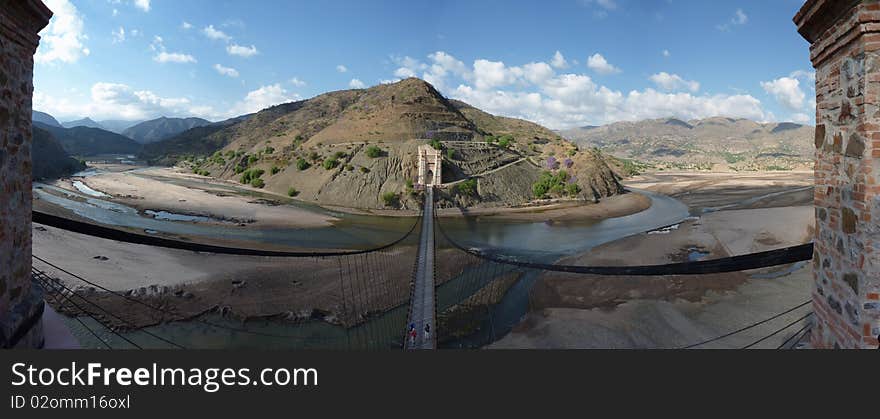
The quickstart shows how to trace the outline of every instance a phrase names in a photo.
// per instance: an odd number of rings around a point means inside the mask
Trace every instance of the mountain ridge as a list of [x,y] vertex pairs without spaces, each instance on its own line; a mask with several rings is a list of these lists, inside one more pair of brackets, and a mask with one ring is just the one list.
[[105,154],[137,154],[141,149],[141,145],[129,138],[103,129],[83,126],[76,126],[71,128],[55,127],[38,122],[33,122],[34,126],[48,131],[70,155],[79,156],[91,156]]
[[798,169],[811,167],[813,156],[812,139],[815,127],[791,122],[762,123],[743,118],[732,118],[718,116],[684,121],[673,117],[633,121],[623,121],[588,129],[576,128],[558,131],[563,136],[582,146],[599,148],[616,158],[633,160],[660,168],[696,169],[768,170]]
[[130,138],[141,144],[145,144],[163,140],[172,137],[189,129],[212,124],[209,120],[194,117],[182,118],[167,117],[163,116],[158,118],[141,122],[124,129],[121,134]]

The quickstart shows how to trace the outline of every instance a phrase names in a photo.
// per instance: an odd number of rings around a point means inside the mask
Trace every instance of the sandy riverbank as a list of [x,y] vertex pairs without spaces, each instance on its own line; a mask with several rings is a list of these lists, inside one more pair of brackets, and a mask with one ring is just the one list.
[[[473,216],[490,217],[503,220],[533,222],[557,221],[596,220],[625,216],[646,210],[651,206],[651,198],[637,192],[629,192],[624,194],[605,198],[598,203],[589,203],[581,201],[568,201],[512,207],[450,208],[439,208],[434,213],[439,217],[469,217]],[[420,215],[420,211],[416,210],[378,209],[362,209],[327,205],[323,205],[326,209],[343,213],[359,215],[370,215],[388,217],[412,217]]]
[[[217,224],[245,224],[258,228],[284,227],[303,228],[312,228],[329,226],[336,218],[310,210],[269,200],[264,200],[231,191],[230,185],[245,192],[250,188],[210,181],[206,178],[180,172],[172,168],[150,168],[137,171],[109,172],[82,178],[76,178],[57,181],[55,185],[71,190],[77,190],[71,183],[78,179],[91,188],[111,196],[111,200],[136,208],[142,213],[147,210],[168,212],[179,214],[203,216],[218,220]],[[186,181],[185,186],[162,179],[175,179]]]
[[[624,182],[627,187],[649,190],[676,198],[695,210],[710,209],[736,209],[812,205],[813,194],[812,190],[813,178],[813,171],[772,171],[770,172],[655,172],[632,177]],[[756,202],[747,202],[753,198]]]
[[[35,255],[101,286],[163,308],[165,313],[155,311],[122,298],[96,289],[91,285],[37,260],[34,266],[61,280],[66,286],[126,320],[107,318],[93,307],[88,307],[91,313],[116,326],[128,329],[189,318],[208,311],[220,310],[226,315],[241,319],[279,316],[288,320],[310,319],[317,314],[331,323],[352,325],[360,322],[364,313],[383,311],[404,303],[408,297],[411,263],[395,263],[391,261],[414,261],[417,248],[409,242],[371,255],[319,258],[278,258],[223,255],[185,251],[122,243],[73,233],[50,227],[35,225],[33,245]],[[350,293],[352,289],[373,290],[368,294],[359,294],[356,301],[349,295],[345,305],[340,295],[340,288]],[[58,310],[69,314],[77,311],[67,307]],[[367,270],[379,272],[383,274],[367,275]]]
[[[809,299],[812,276],[810,263],[767,268],[757,272],[780,272],[777,279],[756,279],[754,271],[692,276],[632,277],[548,273],[537,282],[531,293],[532,310],[514,331],[490,347],[497,348],[638,348],[678,347],[726,332],[754,321],[761,320]],[[755,174],[742,175],[703,173],[661,174],[645,175],[631,181],[627,185],[671,194],[684,201],[697,213],[704,208],[722,207],[666,231],[632,236],[596,247],[589,252],[560,260],[561,264],[590,265],[633,265],[660,264],[730,256],[801,244],[811,240],[813,225],[812,191],[801,173],[774,173],[765,178]],[[798,311],[769,325],[706,347],[736,347],[770,332],[805,313]],[[764,344],[774,347],[800,327],[795,327]],[[794,202],[800,205],[782,206]]]
[[471,216],[490,217],[503,220],[539,222],[552,221],[597,220],[625,216],[645,210],[651,206],[651,198],[636,192],[627,193],[606,198],[597,203],[590,203],[566,201],[544,205],[507,208],[475,208],[471,209],[449,208],[436,210],[439,217],[459,216]]

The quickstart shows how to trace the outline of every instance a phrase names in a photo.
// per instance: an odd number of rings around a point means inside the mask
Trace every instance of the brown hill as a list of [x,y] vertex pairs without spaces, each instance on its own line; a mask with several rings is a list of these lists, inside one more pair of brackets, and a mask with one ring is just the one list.
[[671,118],[615,123],[598,127],[586,127],[561,131],[562,135],[583,146],[597,147],[618,158],[630,159],[660,167],[694,169],[779,170],[811,167],[813,155],[812,141],[815,127],[787,122],[779,123],[760,123],[746,119],[713,117],[700,120],[683,121]]
[[[443,182],[448,184],[442,205],[475,206],[503,206],[523,204],[538,197],[594,200],[623,191],[602,155],[593,150],[582,151],[547,128],[524,120],[494,116],[461,102],[447,100],[429,84],[419,79],[411,78],[396,83],[379,85],[371,88],[331,92],[306,100],[276,106],[259,112],[242,121],[199,137],[191,132],[182,133],[187,142],[179,138],[156,143],[154,151],[171,144],[179,155],[191,150],[203,155],[206,148],[218,150],[207,158],[189,158],[195,172],[225,179],[234,179],[279,193],[290,193],[302,199],[323,204],[362,208],[417,207],[417,195],[411,192],[417,169],[416,152],[419,145],[432,143],[444,152]],[[546,181],[547,191],[534,189],[544,171],[556,173],[561,169],[565,174]]]
[[50,132],[35,125],[33,128],[33,137],[31,153],[33,157],[32,167],[32,175],[34,179],[51,179],[70,175],[74,173],[85,169],[86,165],[79,160],[72,158]]

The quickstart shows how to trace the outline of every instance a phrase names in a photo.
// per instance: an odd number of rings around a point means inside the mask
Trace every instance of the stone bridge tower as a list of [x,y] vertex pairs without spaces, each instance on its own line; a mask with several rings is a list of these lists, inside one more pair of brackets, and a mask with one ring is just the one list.
[[417,183],[420,187],[429,186],[437,186],[442,183],[441,176],[442,160],[441,151],[434,148],[430,145],[425,144],[418,146],[418,174]]
[[800,33],[810,44],[810,58],[816,71],[815,197],[816,223],[813,299],[815,322],[812,332],[812,345],[817,348],[877,348],[880,331],[880,0],[808,0],[793,19]]
[[41,317],[44,304],[41,289],[31,282],[31,227],[32,193],[31,165],[33,69],[33,56],[39,41],[38,32],[47,25],[52,13],[40,0],[0,0],[0,346],[41,347],[43,340]]

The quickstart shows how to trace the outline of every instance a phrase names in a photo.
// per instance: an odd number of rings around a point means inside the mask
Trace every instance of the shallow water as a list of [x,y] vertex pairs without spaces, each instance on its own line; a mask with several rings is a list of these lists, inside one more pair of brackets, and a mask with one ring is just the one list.
[[81,181],[77,180],[72,182],[74,187],[81,192],[90,196],[102,198],[106,197],[110,197],[109,195],[91,188]]
[[145,210],[144,212],[149,215],[158,220],[173,221],[203,222],[226,222],[216,218],[204,216],[192,215],[175,213],[162,210],[163,211]]
[[347,216],[327,227],[306,229],[302,228],[281,228],[263,229],[247,227],[212,225],[190,221],[213,221],[209,219],[195,219],[185,220],[186,216],[177,217],[169,213],[157,218],[139,213],[137,209],[126,205],[95,198],[88,195],[67,190],[50,185],[35,183],[34,197],[66,209],[81,217],[110,226],[121,226],[195,238],[200,236],[240,241],[247,241],[302,248],[334,249],[355,248],[367,248],[393,241],[410,229],[414,220],[406,217],[379,217]]
[[[36,197],[68,209],[78,215],[103,224],[138,228],[153,234],[160,232],[191,237],[203,236],[314,248],[365,248],[389,242],[408,230],[414,221],[412,217],[384,217],[341,214],[302,203],[283,203],[335,216],[339,219],[332,227],[305,229],[286,228],[269,230],[202,224],[204,217],[158,212],[153,212],[157,217],[143,216],[134,208],[47,185],[35,185],[34,193]],[[586,251],[596,246],[628,236],[677,224],[689,217],[688,208],[678,200],[648,191],[637,191],[651,198],[653,205],[644,211],[626,216],[596,221],[562,222],[533,222],[509,221],[491,217],[440,218],[440,225],[452,239],[465,246],[523,260],[550,263],[563,256]],[[406,308],[402,307],[356,328],[346,330],[319,320],[296,325],[278,321],[248,322],[246,328],[263,331],[267,335],[295,335],[289,339],[238,332],[206,325],[195,321],[175,322],[148,328],[152,332],[197,347],[255,348],[361,347],[376,348],[385,347],[400,335],[405,324]],[[527,270],[523,276],[509,289],[500,302],[490,308],[491,312],[475,335],[446,344],[447,347],[474,347],[484,345],[507,334],[524,316],[528,308],[528,294],[538,275],[537,271]],[[455,279],[438,288],[438,305],[451,306],[452,289],[464,279]],[[133,332],[127,336],[138,336],[146,347],[165,347],[139,332]],[[204,317],[223,324],[237,324],[214,315]],[[230,185],[210,185],[215,189],[241,192]],[[249,193],[258,198],[266,198],[265,194]]]

